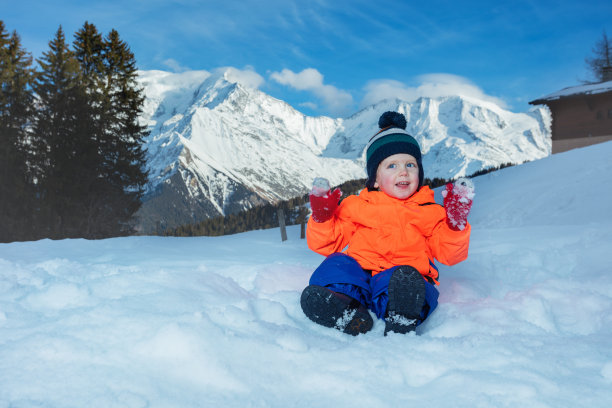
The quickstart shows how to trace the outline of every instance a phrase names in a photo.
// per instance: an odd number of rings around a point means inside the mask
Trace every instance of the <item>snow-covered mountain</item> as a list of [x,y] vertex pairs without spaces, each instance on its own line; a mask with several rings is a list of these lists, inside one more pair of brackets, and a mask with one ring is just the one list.
[[151,131],[147,144],[150,181],[143,206],[139,213],[141,231],[146,233],[245,209],[264,203],[295,197],[308,191],[314,177],[324,176],[334,184],[365,177],[364,164],[364,148],[368,140],[377,130],[378,117],[386,110],[396,110],[405,114],[408,121],[408,130],[418,139],[423,150],[426,177],[454,177],[469,174],[481,169],[506,163],[519,163],[543,157],[550,153],[550,117],[547,110],[538,107],[529,113],[511,113],[491,103],[459,96],[433,99],[421,98],[414,102],[387,100],[366,108],[346,119],[306,116],[282,101],[233,80],[227,71],[215,74],[204,71],[194,71],[177,74],[159,71],[142,71],[140,78],[146,97],[143,119]]

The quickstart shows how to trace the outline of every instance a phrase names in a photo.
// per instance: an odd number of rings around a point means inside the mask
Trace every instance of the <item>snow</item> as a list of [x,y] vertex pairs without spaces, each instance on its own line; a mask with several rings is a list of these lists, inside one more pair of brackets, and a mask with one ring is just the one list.
[[383,336],[384,323],[376,319],[372,332],[354,337],[314,324],[302,314],[299,304],[300,292],[323,257],[309,251],[296,226],[288,228],[289,241],[281,242],[278,228],[221,237],[174,238],[140,236],[93,241],[81,240],[43,241],[0,244],[0,407],[323,407],[336,406],[513,407],[609,407],[612,400],[612,216],[611,212],[612,142],[554,155],[473,179],[477,191],[470,219],[473,227],[469,259],[453,267],[440,265],[440,306],[415,334]]
[[313,182],[313,186],[310,192],[310,194],[314,195],[318,197],[322,197],[326,196],[328,192],[330,192],[331,187],[330,182],[326,179],[322,177],[316,177]]

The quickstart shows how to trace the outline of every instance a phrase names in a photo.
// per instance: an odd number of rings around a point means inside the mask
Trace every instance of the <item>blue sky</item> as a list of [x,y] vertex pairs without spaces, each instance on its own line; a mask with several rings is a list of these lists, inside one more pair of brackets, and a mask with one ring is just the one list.
[[138,68],[172,71],[197,70],[215,71],[226,66],[266,93],[283,100],[308,115],[347,116],[380,98],[397,96],[405,99],[460,93],[491,100],[512,111],[523,112],[529,109],[528,101],[591,78],[584,61],[604,31],[612,38],[612,0],[587,2],[556,0],[477,1],[323,0],[174,0],[107,0],[0,0],[0,17],[9,31],[17,30],[25,47],[36,59],[48,48],[48,44],[61,24],[69,39],[87,20],[105,34],[114,27],[136,55]]

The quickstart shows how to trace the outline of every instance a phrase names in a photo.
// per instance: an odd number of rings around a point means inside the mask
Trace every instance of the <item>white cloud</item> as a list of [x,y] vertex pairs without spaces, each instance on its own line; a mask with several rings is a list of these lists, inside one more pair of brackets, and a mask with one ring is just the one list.
[[272,79],[283,85],[287,85],[299,90],[313,90],[324,87],[323,82],[323,75],[313,68],[307,68],[299,73],[295,73],[288,69],[284,69],[280,72],[273,72],[270,76]]
[[487,95],[477,86],[467,79],[463,77],[451,74],[438,73],[422,75],[416,78],[420,84],[416,87],[412,87],[395,80],[373,80],[368,82],[364,88],[366,93],[361,103],[361,108],[389,98],[398,98],[410,102],[422,97],[428,97],[432,98],[457,95],[476,98],[482,100],[494,103],[503,108],[507,108],[507,104],[502,99]]
[[224,75],[226,80],[230,82],[237,83],[251,88],[258,89],[265,81],[265,79],[255,71],[253,67],[248,66],[243,69],[239,69],[234,67],[222,67],[215,70],[216,72]]
[[163,61],[161,63],[172,70],[172,72],[179,73],[189,71],[189,68],[181,65],[179,62],[171,58],[169,58]]
[[341,90],[331,85],[324,84],[324,77],[319,71],[313,68],[308,68],[296,73],[288,69],[284,69],[280,72],[273,72],[270,76],[271,79],[279,83],[301,91],[305,91],[312,92],[316,97],[320,99],[325,106],[331,113],[339,115],[346,114],[352,108],[353,102],[353,98],[351,94],[346,91]]
[[318,105],[312,102],[302,102],[304,103],[300,103],[299,106],[307,108],[312,110],[316,110],[319,108]]
[[396,98],[408,101],[412,101],[418,98],[417,93],[415,88],[410,88],[401,82],[394,80],[384,80],[372,80],[368,82],[364,88],[366,93],[361,102],[361,107],[363,107],[374,104],[382,100]]

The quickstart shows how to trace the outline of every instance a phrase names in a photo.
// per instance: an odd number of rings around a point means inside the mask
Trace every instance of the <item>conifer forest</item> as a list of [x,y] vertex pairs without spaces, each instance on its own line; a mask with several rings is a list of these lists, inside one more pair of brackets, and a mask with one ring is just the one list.
[[137,121],[145,98],[137,84],[137,69],[134,55],[115,29],[104,35],[92,24],[87,22],[74,35],[71,44],[60,26],[41,57],[34,61],[30,53],[22,47],[20,37],[16,31],[9,33],[4,23],[0,23],[0,242],[49,238],[101,238],[132,234],[131,217],[139,209],[147,177],[143,146],[146,128]]

